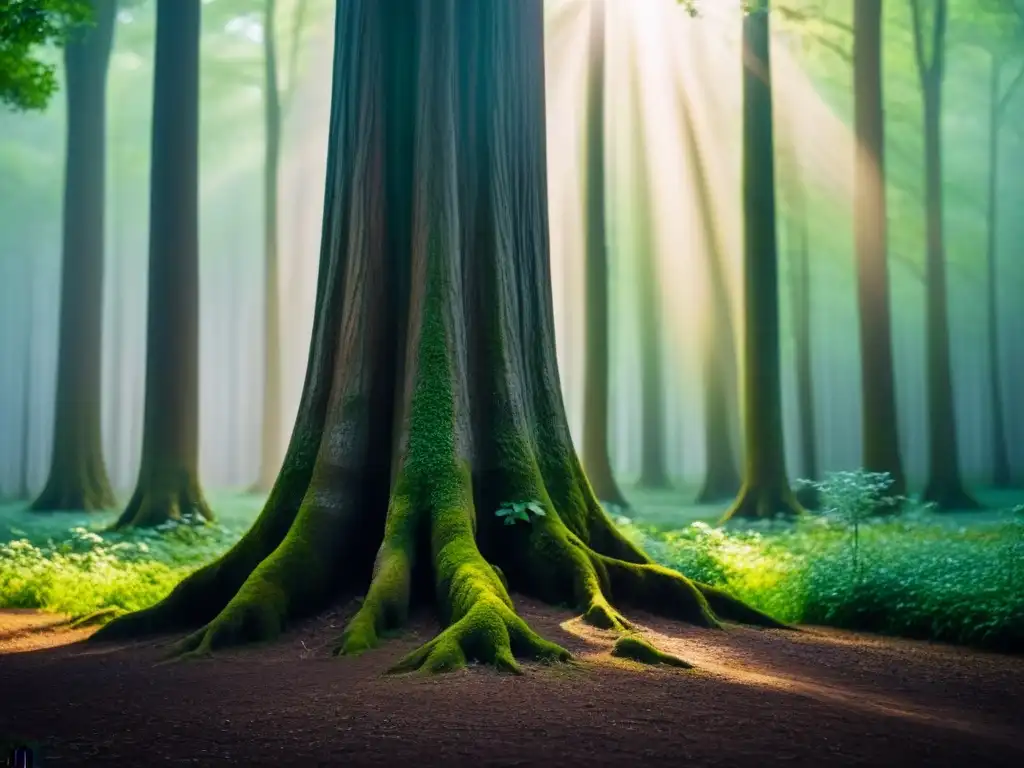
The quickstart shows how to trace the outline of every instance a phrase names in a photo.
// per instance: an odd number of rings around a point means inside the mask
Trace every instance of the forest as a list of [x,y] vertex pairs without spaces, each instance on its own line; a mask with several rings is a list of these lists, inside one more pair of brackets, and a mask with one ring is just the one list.
[[0,752],[10,765],[334,764],[599,765],[1021,765],[1024,749],[1024,269],[1024,0],[8,0],[0,5],[0,683]]

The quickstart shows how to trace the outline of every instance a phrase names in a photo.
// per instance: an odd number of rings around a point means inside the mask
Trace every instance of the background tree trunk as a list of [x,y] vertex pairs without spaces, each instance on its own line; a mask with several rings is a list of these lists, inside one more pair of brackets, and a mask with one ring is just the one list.
[[[810,266],[808,222],[806,212],[806,192],[798,159],[791,155],[788,189],[792,210],[790,248],[790,290],[799,426],[799,447],[801,474],[803,479],[815,482],[820,480],[818,468],[816,414],[813,372],[812,295]],[[812,486],[797,491],[798,500],[806,507],[816,507],[817,494]]]
[[919,3],[923,0],[911,0],[914,11],[914,29],[924,106],[924,148],[927,252],[926,257],[926,380],[927,384],[929,445],[928,479],[922,499],[934,503],[941,509],[972,509],[980,506],[965,490],[961,480],[950,354],[948,300],[943,226],[942,159],[941,124],[945,37],[948,9],[947,0],[934,0],[934,10],[930,61],[925,57],[924,32]]
[[772,118],[769,17],[767,0],[758,0],[743,18],[743,120],[744,318],[743,415],[745,433],[743,483],[737,498],[722,520],[734,517],[768,518],[802,511],[791,490],[786,472],[781,402],[778,255],[776,223],[774,144]]
[[697,503],[707,503],[735,497],[740,487],[740,481],[733,444],[733,414],[738,408],[736,353],[730,300],[718,227],[714,214],[710,184],[697,141],[690,103],[681,84],[677,89],[684,128],[683,139],[696,187],[696,199],[707,256],[708,294],[711,317],[709,327],[702,344],[705,405],[705,477],[697,498]]
[[666,467],[665,450],[665,417],[663,401],[663,349],[660,323],[662,318],[657,259],[657,243],[651,197],[649,163],[643,131],[644,113],[641,100],[642,83],[638,71],[637,56],[635,50],[630,60],[630,84],[632,96],[633,132],[633,202],[636,250],[633,260],[637,269],[639,324],[641,367],[641,413],[642,435],[639,486],[650,489],[665,489],[671,485]]
[[107,74],[114,33],[116,0],[93,0],[94,24],[77,31],[64,48],[67,103],[67,138],[65,175],[59,345],[55,417],[51,464],[46,486],[31,507],[37,511],[68,510],[95,510],[112,507],[115,503],[103,458],[101,415],[105,187],[106,175],[106,108]]
[[33,331],[35,324],[35,270],[34,261],[31,257],[25,265],[26,273],[27,324],[25,329],[22,365],[22,390],[20,450],[17,496],[18,500],[27,500],[31,498],[30,481],[30,466],[32,435],[31,420],[33,399],[32,392],[35,335]]
[[282,121],[282,113],[277,68],[275,11],[277,0],[265,0],[264,27],[264,60],[265,68],[264,89],[265,111],[264,208],[264,246],[265,254],[264,287],[264,356],[261,446],[259,469],[254,491],[267,492],[271,488],[282,461],[282,423],[279,273],[278,254],[278,185]]
[[992,55],[990,87],[990,118],[987,228],[988,232],[986,260],[987,268],[986,298],[990,394],[989,399],[991,428],[992,480],[994,487],[1003,488],[1011,486],[1012,476],[1006,430],[1003,397],[999,311],[998,275],[999,268],[998,231],[1000,136],[1002,112],[1001,73],[1003,60],[997,55]]
[[586,337],[585,350],[584,415],[582,438],[582,459],[594,492],[604,502],[624,507],[628,504],[617,483],[611,466],[608,443],[610,363],[609,262],[605,214],[605,117],[604,100],[605,78],[605,32],[606,0],[592,0],[587,91],[586,138],[586,169],[585,298],[584,324]]
[[884,152],[884,118],[882,80],[882,0],[854,0],[854,103],[856,139],[854,175],[854,223],[860,332],[862,405],[862,461],[866,471],[887,473],[894,481],[888,492],[898,496],[907,492],[900,447],[893,360],[887,249],[887,212]]
[[136,489],[115,527],[157,525],[167,520],[196,515],[212,519],[200,486],[198,474],[198,306],[199,280],[198,227],[198,169],[200,0],[158,0],[154,80],[151,177],[145,410],[141,464]]

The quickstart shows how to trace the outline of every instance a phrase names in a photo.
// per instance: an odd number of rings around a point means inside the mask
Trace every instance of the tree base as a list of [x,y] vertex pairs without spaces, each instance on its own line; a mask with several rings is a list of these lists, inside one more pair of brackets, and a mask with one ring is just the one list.
[[711,473],[706,476],[703,484],[694,501],[698,504],[707,504],[721,502],[728,499],[735,499],[741,487],[740,479],[735,474],[717,473]]
[[939,511],[975,511],[983,509],[983,505],[963,488],[960,483],[950,484],[941,484],[929,483],[922,494],[921,501],[935,505]]
[[804,510],[791,490],[787,486],[783,488],[760,488],[745,484],[737,498],[720,520],[720,524],[733,519],[768,520],[780,517],[794,517],[804,514]]
[[806,510],[816,510],[820,508],[821,500],[821,495],[817,488],[810,486],[804,486],[795,491],[794,495],[800,507]]
[[117,506],[117,500],[106,478],[102,477],[65,478],[55,479],[51,477],[44,489],[29,507],[32,512],[80,511],[91,512],[109,510]]
[[174,490],[137,489],[124,510],[112,528],[116,530],[132,527],[155,527],[170,521],[180,521],[190,518],[212,521],[214,516],[201,491],[191,483],[186,488]]

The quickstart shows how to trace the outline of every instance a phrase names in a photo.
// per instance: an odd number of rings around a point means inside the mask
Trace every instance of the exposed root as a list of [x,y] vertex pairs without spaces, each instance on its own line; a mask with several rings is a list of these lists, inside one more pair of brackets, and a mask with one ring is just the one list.
[[565,649],[540,637],[497,595],[481,595],[473,604],[469,611],[435,638],[407,656],[391,669],[392,673],[419,671],[435,673],[452,671],[465,667],[471,660],[490,664],[503,671],[518,674],[522,671],[515,658],[525,658],[548,663],[569,661],[572,657]]
[[768,615],[750,606],[721,589],[701,582],[693,581],[694,586],[699,590],[706,600],[710,608],[720,617],[727,620],[759,627],[797,631],[797,628],[779,621]]
[[679,657],[661,651],[642,638],[634,635],[627,635],[618,639],[612,648],[611,655],[616,657],[628,659],[650,665],[665,665],[685,669],[692,669],[693,665]]
[[359,610],[346,627],[333,652],[337,655],[355,655],[377,647],[381,634],[401,626],[407,619],[410,600],[411,581],[415,550],[415,517],[412,513],[408,493],[397,493],[390,507],[385,538],[375,561],[373,578],[367,594]]
[[326,512],[312,504],[302,508],[287,536],[277,548],[253,570],[234,596],[212,621],[177,644],[173,652],[180,655],[204,655],[218,648],[249,642],[269,641],[277,638],[290,618],[310,612],[311,608],[326,601],[333,591],[334,573],[331,555],[337,544],[337,531],[331,536],[326,529],[336,525],[337,510]]
[[101,626],[124,614],[124,609],[115,606],[97,610],[73,620],[70,625],[72,629],[95,626]]

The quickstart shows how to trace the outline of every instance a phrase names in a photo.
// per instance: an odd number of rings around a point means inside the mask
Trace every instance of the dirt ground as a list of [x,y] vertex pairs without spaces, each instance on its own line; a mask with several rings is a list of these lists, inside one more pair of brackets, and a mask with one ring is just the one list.
[[1024,659],[914,642],[812,628],[799,633],[734,628],[716,633],[634,614],[654,644],[695,664],[695,670],[649,668],[610,658],[611,635],[585,626],[565,613],[520,599],[519,611],[540,633],[577,653],[581,663],[572,667],[528,666],[524,677],[504,676],[480,667],[434,678],[383,676],[384,669],[436,630],[426,618],[414,624],[409,634],[357,659],[334,659],[329,651],[345,620],[345,608],[323,615],[268,646],[224,652],[208,660],[159,665],[167,640],[114,646],[78,644],[91,630],[70,630],[54,617],[32,612],[0,611],[0,741],[18,739],[37,745],[43,766],[287,765],[382,766],[705,766],[1024,766]]

